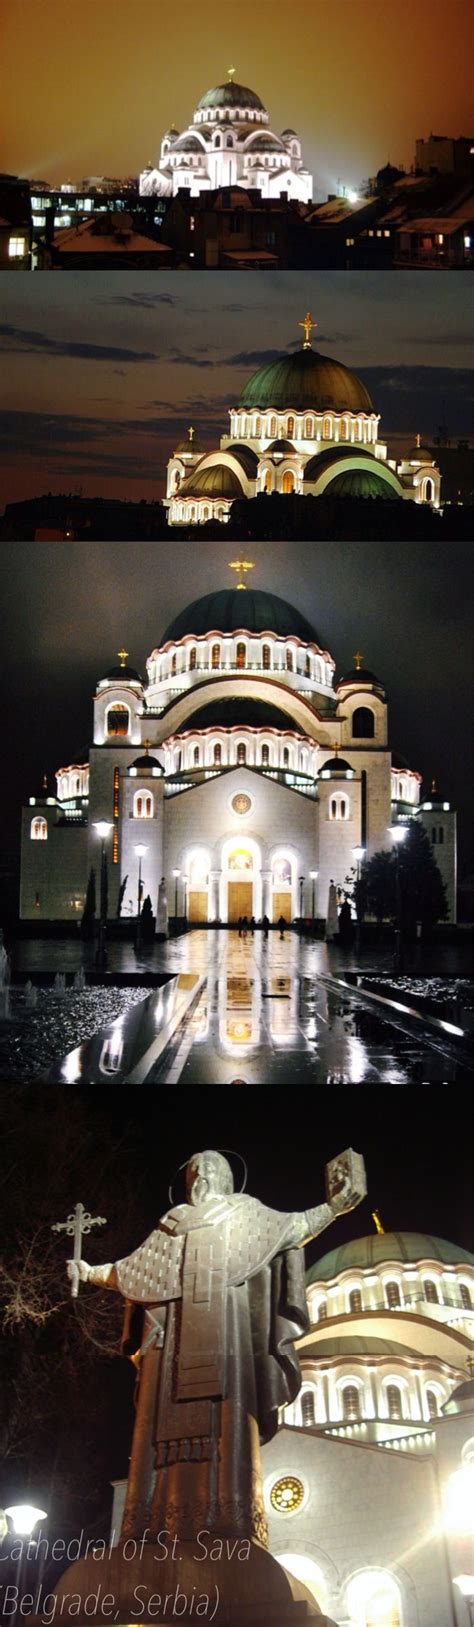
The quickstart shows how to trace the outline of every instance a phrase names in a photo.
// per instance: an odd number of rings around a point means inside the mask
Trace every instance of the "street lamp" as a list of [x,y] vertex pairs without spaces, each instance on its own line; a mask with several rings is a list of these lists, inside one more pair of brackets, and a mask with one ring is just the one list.
[[175,917],[175,931],[177,931],[178,913],[178,882],[181,872],[179,868],[175,868],[172,873],[174,877],[175,881],[175,907],[174,911]]
[[[4,1512],[11,1519],[15,1536],[31,1538],[35,1527],[39,1521],[47,1518],[47,1512],[43,1509],[30,1504],[8,1506]],[[22,1607],[23,1602],[21,1594],[26,1556],[25,1546],[22,1541],[17,1562],[15,1584],[16,1589],[14,1610],[11,1620],[11,1627],[15,1627],[18,1620],[24,1613]]]
[[102,842],[101,854],[100,901],[100,913],[98,947],[96,958],[97,967],[104,968],[107,963],[106,942],[108,895],[108,873],[107,864],[106,841],[113,828],[112,823],[104,820],[94,821],[94,828]]
[[299,908],[300,926],[302,925],[303,915],[303,892],[305,877],[303,875],[299,877]]
[[318,875],[318,870],[310,870],[310,876],[312,884],[312,931],[314,936],[315,912],[315,886]]
[[366,853],[365,847],[361,845],[355,845],[352,850],[354,858],[356,862],[356,878],[357,882],[356,903],[356,953],[359,953],[361,945],[361,908],[360,891],[361,865]]
[[147,845],[141,844],[135,844],[134,850],[139,860],[138,871],[138,887],[137,910],[136,950],[140,949],[141,941],[141,917],[142,895],[142,860],[148,849]]
[[474,1624],[474,1575],[461,1574],[453,1578],[453,1582],[458,1588],[465,1599],[469,1610],[471,1624]]
[[401,881],[400,874],[400,848],[408,833],[408,827],[399,824],[389,827],[389,833],[395,843],[396,861],[396,913],[395,946],[393,964],[393,968],[396,973],[401,973],[403,966],[402,937]]

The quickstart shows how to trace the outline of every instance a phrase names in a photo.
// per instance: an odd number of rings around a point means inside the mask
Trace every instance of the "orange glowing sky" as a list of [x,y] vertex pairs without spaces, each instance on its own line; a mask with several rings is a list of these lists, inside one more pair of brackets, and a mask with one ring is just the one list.
[[304,157],[315,178],[315,190],[333,190],[339,179],[355,185],[389,160],[409,166],[413,162],[416,138],[431,132],[470,136],[473,119],[470,67],[473,58],[474,10],[470,0],[327,0],[211,0],[181,0],[177,5],[165,0],[2,0],[3,112],[4,137],[0,151],[0,169],[55,182],[97,174],[120,177],[135,174],[158,153],[161,136],[173,120],[183,130],[204,90],[225,80],[228,65],[235,65],[237,79],[259,92],[276,131],[292,124],[302,136]]

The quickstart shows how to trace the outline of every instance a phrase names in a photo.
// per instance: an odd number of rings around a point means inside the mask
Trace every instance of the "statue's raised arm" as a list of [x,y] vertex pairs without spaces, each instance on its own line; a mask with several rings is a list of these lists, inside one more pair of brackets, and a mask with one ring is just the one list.
[[294,1215],[294,1232],[289,1240],[301,1247],[314,1238],[340,1215],[349,1212],[359,1204],[367,1194],[367,1185],[364,1161],[362,1156],[349,1148],[326,1165],[325,1173],[326,1181],[326,1203]]

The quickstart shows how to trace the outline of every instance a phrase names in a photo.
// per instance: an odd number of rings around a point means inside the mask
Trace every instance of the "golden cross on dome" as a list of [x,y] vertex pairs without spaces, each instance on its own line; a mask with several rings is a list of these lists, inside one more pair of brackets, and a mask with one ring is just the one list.
[[189,426],[188,431],[189,440],[192,444],[192,442],[195,432],[194,428],[193,426]]
[[43,778],[43,789],[46,790],[48,789],[48,778],[46,773],[44,773]]
[[312,328],[316,328],[318,324],[313,321],[311,314],[308,311],[305,317],[297,324],[304,329],[305,335],[303,346],[303,348],[311,348],[311,341],[310,337]]
[[385,1234],[384,1228],[380,1220],[379,1211],[375,1209],[372,1213],[372,1218],[375,1225],[376,1231],[380,1236]]
[[364,658],[361,652],[357,651],[353,657],[356,672],[361,670],[362,662]]
[[336,758],[337,758],[339,751],[340,747],[339,742],[335,741],[333,743],[333,747]]
[[228,78],[231,83],[235,75],[236,69],[232,66],[227,69],[228,77]]
[[[255,567],[255,562],[249,561],[241,556],[240,558],[232,562],[228,562],[229,568],[238,573],[242,578]],[[243,579],[236,582],[236,590],[246,590],[246,584]]]
[[120,662],[120,666],[124,669],[129,652],[122,648],[118,653],[119,660]]
[[433,777],[431,785],[431,793],[433,794],[437,792],[436,780]]
[[421,434],[418,432],[416,436],[416,445],[418,449],[421,447]]
[[145,738],[143,742],[143,744],[145,748],[145,752],[148,753],[151,743],[150,739]]

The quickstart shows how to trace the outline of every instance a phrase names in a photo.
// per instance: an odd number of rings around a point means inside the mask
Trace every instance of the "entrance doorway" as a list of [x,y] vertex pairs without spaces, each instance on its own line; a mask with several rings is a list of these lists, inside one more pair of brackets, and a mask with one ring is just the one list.
[[207,890],[193,890],[189,892],[188,911],[188,918],[190,923],[203,922],[207,922],[208,916],[208,897]]
[[229,922],[235,922],[245,915],[250,919],[252,912],[252,893],[253,891],[252,882],[229,881],[228,886],[228,918]]
[[273,892],[272,905],[273,903],[273,923],[276,923],[282,916],[286,923],[290,923],[292,918],[291,903],[291,892],[287,891],[283,892]]

